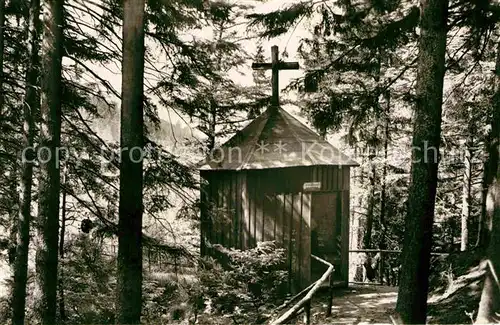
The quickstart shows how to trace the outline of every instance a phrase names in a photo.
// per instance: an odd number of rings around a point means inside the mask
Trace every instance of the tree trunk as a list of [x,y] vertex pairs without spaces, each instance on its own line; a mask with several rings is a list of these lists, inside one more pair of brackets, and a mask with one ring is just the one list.
[[[384,95],[386,103],[384,121],[384,157],[382,173],[382,184],[380,198],[380,218],[379,216],[380,236],[378,247],[381,251],[387,248],[386,236],[387,232],[386,222],[387,206],[387,181],[388,159],[389,134],[390,116],[390,93],[388,90]],[[390,281],[389,274],[386,274],[386,268],[384,254],[380,253],[379,267],[378,274],[381,285],[384,283],[384,275],[386,276],[386,280]]]
[[489,155],[490,163],[489,168],[491,168],[490,173],[494,170],[494,178],[488,192],[487,207],[487,219],[490,220],[492,236],[489,237],[487,256],[487,266],[485,279],[477,316],[476,323],[496,323],[500,322],[500,284],[498,280],[500,272],[500,254],[498,254],[500,247],[500,173],[499,157],[500,137],[500,40],[497,49],[497,56],[495,72],[496,82],[496,89],[492,104],[493,112],[491,122],[491,145]]
[[5,19],[5,0],[0,0],[0,116],[3,116],[4,100],[3,74],[4,60],[4,41]]
[[17,160],[11,167],[8,173],[8,181],[9,185],[8,187],[7,194],[12,204],[9,210],[9,215],[8,219],[10,223],[9,237],[8,262],[11,267],[13,267],[15,263],[16,256],[17,240],[17,228],[19,216],[19,199],[18,195],[17,190],[19,171]]
[[464,165],[463,184],[462,203],[461,226],[461,251],[465,251],[467,250],[469,234],[468,231],[468,224],[470,216],[471,184],[472,186],[472,152],[473,140],[471,135],[467,141],[466,148],[464,156]]
[[[362,241],[363,237],[363,230],[362,219],[363,215],[361,209],[363,206],[363,199],[362,195],[359,195],[358,198],[357,208],[352,209],[353,216],[352,217],[353,221],[352,232],[352,238],[351,242],[353,246],[352,249],[362,249],[363,243]],[[365,155],[361,154],[361,160],[360,167],[353,169],[354,176],[354,180],[355,180],[359,189],[363,189],[364,179],[363,175],[364,173],[363,167],[364,163],[364,156]],[[363,281],[363,265],[359,264],[353,272],[354,273],[353,277],[354,281]],[[358,149],[356,144],[355,151],[355,157],[359,157],[357,153]],[[360,254],[356,254],[356,257],[360,256]]]
[[[66,219],[66,201],[67,195],[66,190],[64,187],[62,190],[61,219],[61,227],[59,241],[59,255],[61,260],[65,259],[64,258],[64,245],[65,241]],[[61,264],[60,266],[59,281],[58,285],[59,297],[59,315],[60,321],[64,323],[66,320],[65,304],[64,289],[64,270]],[[63,175],[63,186],[66,186],[67,182],[67,174],[66,169]]]
[[486,159],[483,164],[483,172],[481,186],[481,206],[478,224],[478,230],[475,248],[483,248],[488,246],[491,228],[488,221],[487,210],[486,206],[488,193],[488,187],[490,163],[490,156],[489,152],[491,152],[490,145],[489,146],[490,139],[487,138],[485,146],[488,157]]
[[[208,99],[210,107],[210,118],[208,128],[209,133],[208,136],[208,151],[209,155],[215,148],[216,140],[216,132],[218,121],[218,111],[219,111],[217,103],[214,96],[216,95],[217,89],[216,85],[213,85],[212,90],[212,94]],[[219,29],[217,38],[217,42],[220,43],[224,42],[224,29],[225,31],[224,23],[223,19],[219,24]],[[222,54],[219,53],[216,62],[216,68],[218,72],[222,69],[221,65],[222,61]]]
[[142,224],[143,202],[142,198],[143,182],[143,170],[142,155],[144,143],[143,126],[143,85],[144,63],[144,0],[124,0],[122,80],[121,136],[122,155],[120,169],[120,185],[118,239],[117,310],[117,320],[119,324],[140,324],[142,293]]
[[370,168],[369,170],[370,174],[369,179],[370,183],[370,187],[368,201],[368,205],[366,217],[365,231],[363,239],[363,245],[365,249],[371,248],[371,239],[372,235],[374,214],[375,204],[375,197],[376,175],[376,169],[373,160],[374,157],[370,151],[370,155],[369,159],[370,163]]
[[491,238],[492,230],[492,214],[487,212],[487,203],[489,192],[489,190],[495,179],[499,162],[499,146],[500,120],[499,116],[500,106],[500,40],[497,45],[496,63],[495,67],[496,87],[494,98],[492,100],[492,106],[491,129],[485,144],[487,157],[484,163],[484,167],[482,183],[482,199],[481,212],[476,247],[489,247],[489,242]]
[[210,105],[210,116],[211,118],[209,122],[209,126],[208,131],[209,129],[208,140],[208,153],[211,154],[211,153],[215,148],[216,135],[217,117],[217,109],[215,100],[212,98],[209,99]]
[[[487,256],[487,263],[485,263],[486,271],[485,280],[478,310],[478,314],[476,320],[476,324],[483,324],[488,323],[492,324],[500,322],[500,291],[500,284],[498,281],[498,277],[500,273],[500,254],[497,253],[500,249],[500,236],[494,234],[490,240]],[[489,209],[488,213],[491,214],[492,221],[492,233],[496,234],[500,234],[500,167],[497,173],[497,178],[491,187],[489,193]]]
[[[24,325],[26,298],[26,292],[30,231],[33,173],[33,165],[32,156],[33,152],[27,150],[22,154],[21,161],[20,206],[17,227],[16,257],[14,265],[14,279],[12,295],[12,324],[17,325]],[[39,35],[41,28],[39,16],[40,12],[40,4],[39,0],[31,0],[29,16],[28,37],[28,43],[29,61],[26,73],[26,85],[23,112],[24,125],[23,132],[24,140],[23,147],[28,148],[33,147],[35,132],[35,128],[34,117],[40,109],[39,104],[39,95],[37,91],[39,84]]]
[[411,181],[409,189],[408,208],[405,220],[405,233],[403,250],[401,256],[402,264],[399,285],[398,297],[396,309],[405,324],[426,324],[429,267],[437,181],[442,109],[443,83],[445,68],[445,57],[448,4],[448,0],[420,0],[420,6],[421,14],[416,95],[417,96],[413,132]]
[[381,202],[380,211],[380,230],[381,232],[379,245],[379,249],[386,249],[386,223],[385,219],[387,212],[387,201],[387,179],[388,155],[389,137],[390,115],[390,94],[388,90],[385,95],[386,103],[385,117],[384,134],[384,161],[382,173],[382,185],[380,198]]
[[42,324],[56,324],[57,292],[59,209],[60,181],[59,161],[58,157],[60,146],[61,120],[61,94],[62,84],[61,80],[63,35],[62,31],[63,21],[63,0],[45,0],[44,5],[43,25],[44,29],[44,38],[42,46],[41,112],[40,148],[43,148],[40,155],[39,200],[37,223],[38,239],[36,257],[38,302],[37,309]]
[[[4,82],[3,68],[4,54],[4,40],[5,18],[5,0],[0,0],[0,120],[2,116],[4,105],[4,91],[5,87]],[[10,208],[8,220],[9,224],[8,255],[8,262],[11,267],[15,261],[16,254],[15,254],[17,238],[17,220],[19,211],[15,204],[12,204],[12,207]],[[10,169],[8,182],[9,187],[6,191],[11,198],[17,197],[17,189],[18,165],[13,163]],[[4,172],[2,169],[2,175]]]
[[[356,249],[361,249],[363,244],[362,240],[363,238],[363,233],[362,216],[363,216],[361,210],[364,204],[362,195],[359,195],[358,199],[358,203],[357,222],[358,227],[356,229],[357,234],[356,235],[356,242],[355,240]],[[364,174],[364,155],[362,152],[361,157],[361,162],[358,173],[358,185],[359,189],[362,189],[365,181]]]

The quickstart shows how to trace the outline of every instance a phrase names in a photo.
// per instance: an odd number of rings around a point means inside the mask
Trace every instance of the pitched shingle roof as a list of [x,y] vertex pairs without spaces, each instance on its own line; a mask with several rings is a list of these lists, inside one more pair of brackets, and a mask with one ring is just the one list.
[[328,165],[359,166],[356,162],[350,158],[284,110],[280,108],[276,109],[269,108],[220,147],[213,150],[211,155],[201,162],[199,169],[204,170],[239,170],[277,168],[299,166]]

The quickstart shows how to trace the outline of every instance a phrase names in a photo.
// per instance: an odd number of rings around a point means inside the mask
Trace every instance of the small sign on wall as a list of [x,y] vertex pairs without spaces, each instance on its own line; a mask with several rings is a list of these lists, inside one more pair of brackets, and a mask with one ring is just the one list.
[[306,191],[317,191],[321,190],[321,182],[307,182],[303,184],[303,190]]

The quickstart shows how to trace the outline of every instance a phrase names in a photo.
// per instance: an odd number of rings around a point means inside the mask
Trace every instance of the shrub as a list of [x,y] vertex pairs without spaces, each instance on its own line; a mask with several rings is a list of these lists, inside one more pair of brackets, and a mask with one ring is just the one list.
[[200,313],[204,324],[212,316],[220,315],[224,318],[228,318],[237,323],[262,323],[267,319],[268,315],[276,305],[282,303],[287,293],[287,287],[288,274],[283,269],[286,257],[285,250],[276,248],[274,242],[262,242],[255,248],[244,251],[233,249],[227,249],[218,245],[213,246],[215,254],[223,263],[218,263],[212,258],[204,258],[199,273],[199,284],[195,287],[190,288],[190,303],[197,317]]

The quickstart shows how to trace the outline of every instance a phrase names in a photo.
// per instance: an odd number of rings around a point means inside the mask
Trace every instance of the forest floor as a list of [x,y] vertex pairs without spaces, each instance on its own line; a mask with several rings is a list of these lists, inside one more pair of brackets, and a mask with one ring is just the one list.
[[433,273],[442,277],[431,284],[431,291],[428,302],[428,324],[471,324],[476,317],[482,288],[483,278],[485,272],[481,262],[484,252],[476,250],[451,254],[446,258],[445,263],[439,263],[443,269],[434,271]]
[[397,299],[397,288],[393,287],[370,285],[350,285],[349,288],[341,289],[335,289],[333,301],[332,315],[328,318],[324,317],[327,306],[328,296],[326,293],[318,297],[318,302],[313,304],[311,312],[311,324],[384,324],[391,323],[390,316],[395,307]]

